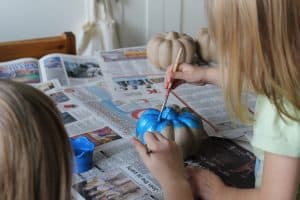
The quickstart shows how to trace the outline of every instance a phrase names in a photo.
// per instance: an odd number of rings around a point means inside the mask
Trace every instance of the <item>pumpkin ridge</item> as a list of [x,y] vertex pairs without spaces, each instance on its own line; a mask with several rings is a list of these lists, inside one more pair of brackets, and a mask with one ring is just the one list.
[[173,119],[172,122],[172,123],[174,127],[175,128],[179,128],[184,126],[185,124],[181,122],[181,121],[177,119]]
[[177,32],[170,32],[168,33],[158,34],[151,39],[149,41],[147,45],[147,56],[150,62],[156,66],[162,69],[165,69],[174,62],[175,59],[178,51],[181,47],[184,50],[182,55],[180,58],[179,62],[186,62],[190,63],[193,61],[193,57],[196,51],[195,42],[192,37],[186,34],[182,34]]
[[168,63],[170,63],[170,58],[172,54],[172,51],[166,51],[166,49],[171,49],[172,45],[171,41],[169,40],[165,40],[161,42],[158,46],[158,56],[163,56],[159,58],[157,62],[160,63],[157,65],[164,67],[164,68],[168,67]]
[[191,63],[193,58],[194,53],[196,49],[195,46],[194,41],[189,40],[184,38],[179,38],[181,39],[177,39],[183,43],[183,45],[182,45],[184,52],[183,50],[183,55],[180,60],[182,61],[180,62],[184,62]]

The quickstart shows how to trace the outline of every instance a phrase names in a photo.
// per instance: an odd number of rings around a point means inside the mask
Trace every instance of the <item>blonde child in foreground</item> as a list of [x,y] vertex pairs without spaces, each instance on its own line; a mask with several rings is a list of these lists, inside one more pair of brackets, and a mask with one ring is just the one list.
[[[219,68],[200,68],[185,64],[179,65],[179,72],[172,73],[169,69],[166,76],[165,87],[169,85],[171,80],[177,79],[176,83],[187,82],[202,85],[208,83],[216,84],[222,87],[229,110],[243,122],[248,123],[253,121],[254,129],[254,136],[251,142],[257,157],[255,173],[256,179],[256,189],[239,189],[227,186],[215,174],[203,169],[187,169],[187,176],[183,164],[183,160],[180,151],[174,142],[169,141],[160,135],[150,133],[145,136],[147,147],[151,150],[151,154],[138,140],[132,140],[146,165],[161,184],[166,199],[175,200],[187,200],[196,197],[207,200],[222,199],[232,200],[236,199],[275,200],[283,200],[296,199],[300,177],[300,43],[300,0],[207,0],[208,8],[209,28],[218,48],[218,58]],[[243,103],[241,95],[244,90],[255,91],[258,95],[255,113],[252,119]]]
[[50,99],[41,92],[27,85],[19,83],[7,81],[0,81],[0,178],[0,199],[11,200],[66,200],[70,199],[72,159],[72,153],[67,134],[61,121],[59,113]]

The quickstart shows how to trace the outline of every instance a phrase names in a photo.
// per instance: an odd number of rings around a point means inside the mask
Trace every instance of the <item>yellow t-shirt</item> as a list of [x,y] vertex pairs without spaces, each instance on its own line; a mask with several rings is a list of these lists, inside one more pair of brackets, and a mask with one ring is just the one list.
[[[255,114],[254,132],[253,137],[251,143],[254,148],[254,153],[256,154],[257,158],[255,173],[256,181],[255,185],[258,186],[261,184],[262,170],[263,168],[264,152],[269,152],[275,154],[292,157],[300,158],[300,121],[294,121],[288,118],[284,117],[285,121],[280,117],[275,106],[271,103],[267,97],[263,96],[258,96],[256,105]],[[293,113],[297,116],[300,116],[300,111],[295,109],[292,105],[287,102],[285,105],[289,112]]]

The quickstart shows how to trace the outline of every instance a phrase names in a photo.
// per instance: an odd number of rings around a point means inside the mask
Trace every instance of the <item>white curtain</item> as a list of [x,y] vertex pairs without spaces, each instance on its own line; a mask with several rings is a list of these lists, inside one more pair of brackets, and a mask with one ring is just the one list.
[[113,16],[112,8],[110,0],[85,0],[87,4],[86,9],[87,7],[86,15],[87,13],[87,22],[85,23],[79,36],[79,41],[77,53],[80,55],[92,55],[94,52],[102,50],[109,50],[121,47],[120,46],[116,24],[116,22]]

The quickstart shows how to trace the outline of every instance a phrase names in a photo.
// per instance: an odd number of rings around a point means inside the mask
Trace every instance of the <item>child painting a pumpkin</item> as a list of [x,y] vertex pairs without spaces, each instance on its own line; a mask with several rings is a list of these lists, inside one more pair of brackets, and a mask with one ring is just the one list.
[[60,200],[66,200],[71,198],[72,156],[72,150],[65,130],[60,118],[59,113],[54,104],[48,97],[41,92],[27,85],[15,82],[0,80],[0,87],[0,177],[0,199],[11,200],[51,200],[55,199]]
[[[132,140],[143,161],[160,183],[164,192],[165,199],[186,199],[200,198],[206,200],[228,199],[259,200],[296,199],[300,180],[300,63],[300,0],[207,0],[209,31],[216,45],[219,67],[197,67],[187,64],[181,64],[177,72],[167,71],[165,82],[166,89],[171,81],[175,81],[173,85],[175,87],[184,82],[202,85],[207,83],[219,85],[223,90],[228,109],[232,115],[238,117],[242,122],[254,124],[254,135],[251,142],[257,158],[255,173],[256,185],[255,189],[239,189],[225,185],[220,178],[208,170],[191,168],[185,169],[183,165],[182,155],[175,143],[156,133],[145,134],[147,148],[137,140]],[[242,94],[246,91],[254,91],[257,95],[257,101],[254,115],[249,113]]]

